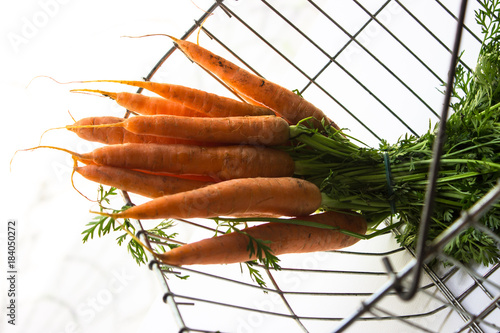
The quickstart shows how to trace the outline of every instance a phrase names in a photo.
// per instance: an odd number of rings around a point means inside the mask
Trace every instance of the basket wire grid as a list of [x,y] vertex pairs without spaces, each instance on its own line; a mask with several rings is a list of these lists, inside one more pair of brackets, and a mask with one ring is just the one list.
[[[267,288],[259,287],[238,270],[226,272],[221,267],[167,267],[151,259],[149,267],[157,277],[164,291],[163,299],[173,315],[179,332],[261,332],[268,331],[305,332],[375,331],[428,332],[500,332],[500,265],[466,267],[440,253],[445,244],[467,226],[483,227],[476,223],[478,217],[500,198],[500,183],[427,248],[425,255],[397,245],[392,235],[382,236],[361,247],[306,256],[298,256],[296,260],[283,260],[280,272],[259,266],[267,281]],[[297,1],[282,3],[264,0],[247,3],[218,0],[188,29],[182,39],[194,38],[197,31],[225,53],[258,75],[264,57],[280,63],[276,70],[276,78],[282,73],[303,83],[300,93],[326,111],[335,110],[334,121],[361,134],[372,145],[389,135],[400,135],[406,132],[417,135],[427,128],[415,123],[422,118],[439,120],[442,96],[435,87],[445,84],[453,53],[456,25],[463,28],[462,43],[467,42],[477,50],[481,40],[473,24],[473,11],[477,4],[470,2],[464,15],[470,19],[461,26],[458,2],[433,0],[419,2],[392,0],[374,2],[350,0],[337,2]],[[296,46],[319,53],[324,61],[304,69],[300,52],[294,53],[276,41],[287,33],[268,36],[260,33],[258,21],[250,19],[257,11],[262,20],[293,34]],[[261,49],[257,59],[247,59],[244,47],[234,41],[234,30],[251,37],[246,43]],[[326,22],[340,42],[333,43],[328,31],[300,27],[310,17]],[[158,62],[145,79],[150,81],[178,52],[173,46]],[[146,233],[140,221],[134,221],[139,230],[138,235],[144,242],[166,244],[167,240]],[[448,259],[454,266],[429,268],[424,260],[436,257]],[[216,231],[199,221],[178,221],[183,225],[201,232]],[[474,52],[467,51],[459,60],[468,70],[474,67]],[[415,294],[405,301],[399,297],[412,282],[418,284]],[[393,58],[385,58],[378,53],[386,47],[394,47]],[[366,99],[371,111],[349,102],[353,97],[357,101]],[[338,285],[338,288],[315,288],[321,281]],[[359,15],[347,17],[341,8],[349,8]],[[176,279],[173,275],[191,275],[187,282]],[[391,100],[399,96],[407,111]],[[218,14],[218,25],[208,19],[212,14]],[[329,80],[329,70],[337,76],[336,83]],[[364,63],[369,72],[363,73],[357,66]],[[400,27],[412,29],[410,34],[401,33]],[[393,89],[393,94],[384,96],[379,92]],[[429,61],[433,56],[443,61],[436,64]],[[416,267],[422,267],[422,274],[412,274]],[[499,242],[499,236],[484,230]],[[383,73],[375,75],[370,71],[374,68]],[[124,192],[125,201],[131,203],[130,197]],[[416,79],[423,79],[425,84],[421,87]],[[430,24],[437,17],[440,24]],[[374,79],[380,80],[384,84],[374,84]],[[311,265],[296,265],[307,261]],[[405,75],[411,66],[411,75]]]

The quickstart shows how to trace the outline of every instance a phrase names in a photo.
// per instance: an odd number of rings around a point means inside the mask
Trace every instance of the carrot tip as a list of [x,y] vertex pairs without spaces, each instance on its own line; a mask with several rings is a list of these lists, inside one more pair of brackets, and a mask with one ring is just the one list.
[[95,211],[89,210],[90,213],[98,215],[104,216],[115,219],[115,214],[103,212],[104,211]]
[[108,97],[114,100],[118,99],[117,98],[117,93],[106,91],[94,89],[73,89],[69,92],[76,93],[86,94],[90,95],[102,97]]

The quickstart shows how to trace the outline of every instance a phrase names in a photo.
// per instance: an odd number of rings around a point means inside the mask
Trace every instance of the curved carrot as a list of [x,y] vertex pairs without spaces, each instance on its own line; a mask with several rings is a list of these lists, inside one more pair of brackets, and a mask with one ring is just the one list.
[[163,137],[152,135],[144,135],[133,133],[119,126],[112,127],[114,126],[107,127],[102,125],[120,124],[124,122],[125,118],[114,117],[110,116],[103,116],[101,117],[90,117],[84,118],[76,122],[71,126],[66,126],[67,129],[76,133],[79,137],[89,141],[97,142],[105,144],[143,143],[170,144],[189,144],[203,146],[209,146],[214,144],[202,141],[182,140],[184,139]]
[[90,81],[83,81],[83,83],[101,82],[116,83],[139,87],[148,90],[169,100],[179,103],[196,111],[204,113],[212,117],[247,116],[274,115],[274,112],[264,107],[252,105],[247,103],[241,102],[234,99],[179,85],[146,81],[120,80],[92,80]]
[[254,178],[234,179],[206,186],[198,189],[157,198],[143,204],[138,205],[121,212],[113,214],[97,213],[103,215],[108,215],[114,218],[152,219],[167,218],[207,218],[221,216],[299,216],[308,215],[314,212],[320,207],[322,199],[319,188],[312,183],[301,179],[290,177],[264,178],[258,177]]
[[206,117],[210,115],[203,112],[199,112],[182,104],[184,102],[175,102],[171,100],[160,97],[152,96],[147,96],[143,94],[126,92],[110,92],[101,90],[89,89],[73,89],[72,92],[88,92],[97,93],[115,100],[117,104],[125,108],[130,111],[143,115],[158,115],[162,114],[195,117]]
[[[176,266],[202,264],[229,264],[258,259],[255,253],[251,256],[248,250],[250,240],[247,235],[266,242],[274,256],[291,253],[306,253],[341,249],[357,243],[361,238],[347,235],[338,230],[284,223],[275,223],[271,222],[243,229],[243,233],[234,232],[206,239],[178,247],[156,256],[162,263]],[[367,224],[363,216],[352,213],[346,214],[330,211],[313,215],[291,219],[290,222],[297,220],[309,221],[364,235],[367,229]]]
[[207,142],[221,144],[231,144],[274,145],[282,145],[286,144],[290,136],[289,124],[283,119],[273,116],[239,117],[204,118],[188,117],[169,115],[158,115],[154,116],[134,116],[115,123],[99,125],[78,125],[66,126],[67,129],[74,130],[80,130],[87,128],[96,130],[102,128],[120,127],[130,132],[135,134],[170,138],[184,140],[188,142]]
[[184,175],[198,175],[209,176],[215,181],[219,181],[237,178],[264,177],[285,177],[293,175],[295,166],[293,160],[288,153],[270,148],[244,145],[204,147],[179,144],[168,145],[127,143],[99,147],[90,152],[81,154],[62,148],[47,146],[40,146],[30,149],[49,148],[64,151],[71,154],[76,159],[82,163],[104,165],[137,170],[144,170],[155,173],[166,173]]
[[169,36],[179,48],[188,58],[219,78],[237,92],[249,102],[269,108],[286,119],[292,124],[296,124],[300,121],[306,118],[312,118],[316,119],[314,125],[320,127],[322,119],[338,130],[340,128],[334,123],[318,108],[297,94],[277,84],[260,77],[248,71],[194,43]]
[[121,190],[141,195],[150,198],[155,198],[170,194],[188,191],[211,184],[211,182],[198,181],[188,179],[150,174],[132,170],[100,165],[84,165],[86,166],[75,167],[75,171],[87,179],[103,185],[112,186]]

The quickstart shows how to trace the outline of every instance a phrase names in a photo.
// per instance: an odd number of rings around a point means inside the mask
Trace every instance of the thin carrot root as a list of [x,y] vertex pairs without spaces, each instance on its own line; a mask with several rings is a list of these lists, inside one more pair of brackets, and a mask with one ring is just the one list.
[[115,123],[104,124],[86,125],[67,125],[62,127],[58,127],[48,130],[63,129],[72,130],[76,129],[89,128],[100,128],[119,127],[123,127],[123,123],[125,122],[119,122]]
[[50,128],[44,131],[41,135],[39,139],[38,147],[39,146],[41,146],[42,139],[45,134],[50,131],[59,129],[63,129],[66,127],[62,126],[60,127]]
[[112,127],[119,127],[122,125],[119,123],[113,123],[115,124],[110,124],[90,125],[69,125],[58,127],[50,128],[44,131],[41,135],[39,141],[39,146],[41,146],[42,139],[45,134],[50,131],[62,129],[73,130],[73,129],[90,128]]
[[160,36],[174,38],[167,34],[145,34],[147,35],[131,36],[123,36],[121,37],[130,38],[142,38],[147,37]]
[[16,156],[18,152],[31,151],[42,148],[47,148],[54,149],[66,152],[72,155],[73,156],[79,157],[83,157],[82,155],[77,153],[63,148],[53,146],[49,146],[39,145],[34,147],[23,149],[22,149],[15,151],[15,152],[12,158],[11,157],[10,165],[12,165],[13,160],[15,156]]
[[73,121],[74,122],[76,122],[75,118],[74,118],[69,110],[68,109],[68,113],[71,118]]
[[25,88],[26,89],[28,88],[35,79],[42,78],[47,78],[59,84],[68,84],[73,82],[61,82],[57,80],[50,76],[44,75],[39,75],[34,77],[28,82],[28,83]]
[[76,188],[75,184],[74,183],[74,175],[78,166],[78,162],[76,158],[73,156],[74,165],[73,168],[71,175],[71,183],[73,188],[81,195],[88,200],[92,202],[97,202],[97,200],[93,200],[89,198]]
[[106,91],[95,89],[71,89],[70,92],[79,93],[91,93],[98,94],[95,96],[101,96],[108,97],[114,100],[118,99],[117,98],[117,93]]
[[17,152],[28,151],[32,151],[38,149],[46,148],[49,149],[53,149],[61,151],[68,153],[74,157],[81,161],[87,160],[83,155],[64,148],[53,146],[41,145],[39,145],[34,147],[23,149],[16,151],[17,154]]

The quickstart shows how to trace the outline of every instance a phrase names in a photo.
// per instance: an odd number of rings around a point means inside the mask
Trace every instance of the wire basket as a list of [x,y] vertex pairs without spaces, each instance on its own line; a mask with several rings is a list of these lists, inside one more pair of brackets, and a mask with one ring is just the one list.
[[[218,0],[190,27],[182,38],[194,40],[199,32],[201,45],[280,85],[297,90],[343,127],[347,128],[368,145],[376,147],[382,138],[391,142],[406,132],[417,135],[426,131],[430,123],[439,120],[444,97],[438,88],[446,83],[460,16],[458,2],[433,0],[419,1],[238,1]],[[434,242],[424,256],[399,246],[391,234],[359,243],[344,251],[332,251],[303,255],[286,255],[281,258],[281,271],[260,268],[267,283],[267,288],[258,287],[238,265],[199,267],[166,267],[153,260],[148,264],[164,289],[165,311],[171,311],[179,332],[338,332],[342,331],[363,332],[389,331],[414,332],[500,332],[500,272],[498,264],[491,267],[465,267],[456,262],[453,266],[429,268],[424,259],[442,256],[441,251],[447,242],[472,223],[500,197],[500,184]],[[184,71],[199,71],[199,81],[183,83],[223,95],[229,92],[199,68],[190,63],[172,46],[145,78],[160,80]],[[467,69],[474,66],[480,41],[473,15],[478,3],[468,3],[460,46],[465,52],[459,60]],[[185,242],[213,234],[213,230],[202,221],[178,221]],[[416,295],[404,301],[401,295],[410,283],[417,283]],[[139,237],[150,242],[138,220]],[[174,276],[190,275],[187,282]]]

